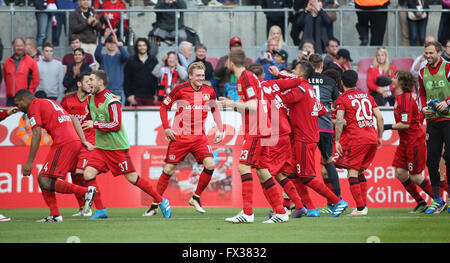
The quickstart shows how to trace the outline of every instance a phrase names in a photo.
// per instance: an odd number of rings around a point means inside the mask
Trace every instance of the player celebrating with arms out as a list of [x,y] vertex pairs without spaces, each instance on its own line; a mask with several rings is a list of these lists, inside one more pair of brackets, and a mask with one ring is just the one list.
[[[367,184],[364,176],[364,172],[369,166],[373,160],[377,150],[381,147],[383,130],[383,117],[373,97],[364,92],[357,90],[356,87],[358,79],[358,74],[352,70],[347,70],[342,75],[342,83],[345,91],[339,96],[336,102],[335,146],[336,151],[339,155],[338,159],[335,163],[336,167],[347,169],[347,174],[351,192],[356,204],[357,208],[352,211],[351,216],[358,216],[367,215],[368,211],[366,202],[367,194]],[[377,130],[375,130],[373,117],[376,117],[377,126]]]
[[221,106],[225,108],[230,108],[241,113],[245,135],[238,168],[241,177],[242,185],[243,209],[236,216],[224,219],[231,223],[254,223],[253,204],[253,187],[252,168],[256,168],[259,180],[262,185],[265,196],[274,211],[274,215],[262,223],[274,223],[287,222],[289,218],[288,214],[283,207],[282,202],[281,194],[276,187],[275,182],[268,169],[269,146],[273,141],[270,137],[270,120],[268,114],[267,103],[264,99],[260,84],[255,74],[245,69],[244,65],[246,56],[243,50],[239,49],[230,51],[227,63],[227,67],[238,79],[237,84],[237,88],[240,101],[235,101],[221,97],[220,102]]
[[88,163],[83,175],[86,182],[95,185],[95,179],[99,172],[105,172],[110,169],[114,176],[124,175],[128,181],[155,199],[159,204],[165,218],[171,218],[171,210],[169,200],[161,197],[154,189],[148,179],[141,177],[137,174],[129,154],[129,144],[127,135],[122,122],[121,105],[119,99],[106,89],[109,80],[106,72],[100,70],[91,72],[90,79],[92,87],[92,95],[88,97],[88,101],[89,109],[92,120],[86,120],[82,125],[83,129],[95,128],[95,150],[89,155]]
[[[425,201],[420,195],[415,185],[419,185],[430,197],[433,197],[432,189],[430,183],[422,174],[425,167],[427,150],[426,147],[425,133],[421,127],[417,102],[415,96],[412,91],[415,86],[415,79],[411,72],[399,70],[396,71],[392,80],[392,86],[396,93],[396,101],[394,109],[395,124],[384,124],[384,130],[397,130],[400,138],[400,142],[395,154],[394,160],[392,165],[396,167],[397,177],[410,195],[416,200],[417,205],[412,212],[419,213],[425,211],[428,207]],[[416,184],[411,184],[412,181]]]
[[[216,102],[216,96],[213,88],[204,84],[206,68],[202,62],[194,62],[188,68],[188,72],[189,82],[179,84],[166,96],[160,108],[160,115],[165,134],[169,142],[163,171],[158,181],[157,188],[158,194],[162,195],[167,188],[171,177],[175,172],[177,166],[189,153],[193,154],[199,164],[203,164],[204,168],[200,175],[197,187],[194,194],[190,199],[189,204],[194,207],[196,211],[202,213],[206,212],[201,205],[200,198],[201,194],[208,185],[214,172],[215,163],[211,147],[205,134],[205,129],[204,124],[210,109],[218,128],[214,141],[214,143],[218,143],[222,141],[223,137],[223,127],[220,112]],[[167,112],[176,101],[177,110],[172,128],[169,124]],[[157,203],[153,203],[143,216],[150,216],[156,214]]]
[[[90,81],[90,73],[84,72],[79,73],[75,78],[77,89],[77,91],[69,94],[64,97],[60,105],[72,116],[75,117],[82,123],[86,120],[90,119],[89,108],[87,101],[87,98],[92,89]],[[90,152],[83,148],[82,148],[79,155],[77,165],[75,171],[71,171],[72,183],[83,186],[90,186],[92,183],[86,183],[83,177],[83,173],[88,161],[88,156]],[[97,189],[96,197],[94,201],[97,210],[95,215],[88,219],[108,218],[106,210],[103,206],[100,196],[99,186],[95,185]],[[92,210],[90,209],[85,213],[83,213],[84,199],[79,195],[75,195],[80,208],[80,210],[72,216],[92,216]],[[95,144],[95,128],[90,128],[88,129],[84,129],[84,133],[87,141],[92,144]]]
[[25,89],[17,92],[14,100],[20,111],[27,113],[32,129],[32,139],[28,158],[22,169],[23,176],[27,176],[31,175],[34,160],[37,154],[39,148],[41,137],[41,128],[46,129],[53,139],[53,143],[47,156],[44,166],[40,172],[38,178],[38,183],[42,191],[43,198],[50,209],[50,215],[36,222],[62,222],[63,220],[59,213],[55,192],[59,193],[83,195],[85,199],[85,208],[89,210],[96,192],[96,188],[92,186],[86,187],[70,183],[65,180],[69,171],[73,171],[77,163],[80,150],[83,145],[87,150],[92,151],[94,147],[86,140],[78,119],[72,117],[56,102],[52,100],[36,98],[30,91]]

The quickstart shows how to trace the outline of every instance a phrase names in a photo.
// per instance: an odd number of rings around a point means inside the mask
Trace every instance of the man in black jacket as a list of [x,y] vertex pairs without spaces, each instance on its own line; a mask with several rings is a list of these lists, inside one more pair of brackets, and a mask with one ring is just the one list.
[[154,68],[158,63],[157,59],[153,56],[149,54],[150,50],[150,46],[148,40],[145,38],[138,38],[134,46],[135,51],[135,55],[129,58],[125,66],[124,86],[125,95],[127,99],[127,104],[131,106],[138,106],[142,105],[149,106],[153,106],[157,101],[156,93],[158,80],[153,76],[152,72]]
[[[154,26],[154,30],[153,34],[164,39],[175,39],[175,20],[176,12],[156,12],[156,22]],[[184,0],[158,0],[157,4],[155,5],[155,9],[186,9],[187,6]],[[179,42],[183,41],[187,39],[187,35],[184,26],[184,12],[180,12],[178,19],[178,34]]]

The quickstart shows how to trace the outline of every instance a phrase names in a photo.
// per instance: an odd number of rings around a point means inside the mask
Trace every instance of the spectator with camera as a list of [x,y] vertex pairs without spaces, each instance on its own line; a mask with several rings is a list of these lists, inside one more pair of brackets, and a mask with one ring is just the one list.
[[390,64],[388,51],[384,48],[377,48],[374,59],[371,66],[367,72],[367,86],[369,90],[371,96],[373,96],[378,106],[385,106],[388,102],[390,106],[394,106],[395,102],[395,93],[391,85],[392,83],[392,79],[396,71],[396,67]]
[[269,70],[269,67],[273,66],[277,67],[279,71],[283,68],[289,67],[287,62],[288,58],[288,54],[285,50],[281,49],[282,50],[273,50],[273,58],[271,62],[271,63],[264,64],[263,67],[265,74],[264,80],[273,80],[278,79],[278,77],[274,75],[273,76]]
[[299,52],[297,58],[292,61],[291,66],[293,68],[295,68],[295,65],[301,61],[308,61],[310,55],[315,53],[315,47],[314,49],[315,42],[312,40],[303,40],[299,47]]
[[324,65],[324,70],[332,68],[337,70],[341,76],[344,71],[352,69],[351,66],[351,62],[353,61],[351,58],[350,53],[347,49],[343,49],[343,48],[338,50],[337,54],[336,59],[333,60]]
[[256,63],[258,63],[262,65],[268,64],[272,64],[273,62],[274,51],[278,50],[278,44],[276,40],[274,39],[269,39],[267,42],[267,49],[256,59]]

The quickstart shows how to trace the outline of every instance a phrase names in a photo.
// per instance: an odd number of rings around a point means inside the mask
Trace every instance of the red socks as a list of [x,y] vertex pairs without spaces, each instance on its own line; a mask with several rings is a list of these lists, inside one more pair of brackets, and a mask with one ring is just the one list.
[[311,188],[318,193],[323,196],[327,199],[329,203],[334,204],[332,205],[337,204],[340,200],[340,198],[335,195],[334,192],[327,188],[323,182],[318,180],[315,176],[313,177],[307,177],[301,176],[300,179],[304,185],[305,185]]
[[290,177],[291,180],[295,186],[300,197],[303,203],[307,209],[315,209],[315,206],[310,196],[309,195],[307,187],[305,186],[297,176],[292,176],[294,177]]
[[[83,177],[83,174],[76,174],[72,175],[71,173],[72,183],[81,186],[86,186],[85,181]],[[83,207],[85,202],[84,199],[83,195],[81,195],[75,194],[76,199],[80,208],[82,208]]]
[[[302,208],[303,206],[303,204],[298,194],[294,184],[289,178],[284,178],[280,183],[280,184],[285,192],[294,203],[297,210]],[[289,207],[290,205],[290,200],[288,206]]]
[[[86,186],[93,186],[97,188],[97,191],[93,201],[96,208],[100,210],[103,210],[104,208],[101,198],[101,193],[97,184],[96,183],[96,178],[94,178],[94,179],[86,181]],[[84,205],[84,202],[83,203]]]
[[361,189],[359,181],[360,180],[356,177],[349,177],[348,180],[350,185],[350,189],[353,197],[357,206],[358,210],[363,209],[365,206],[365,204],[361,195]]
[[135,184],[138,187],[146,193],[148,194],[158,203],[162,202],[162,198],[160,194],[153,188],[149,180],[146,179],[139,176],[138,177]]
[[[432,188],[430,182],[425,177],[423,181],[420,185],[417,185],[427,194],[432,198],[434,197],[433,193],[432,192]],[[445,198],[443,196],[443,192],[441,192],[441,198]]]
[[253,208],[252,210],[253,204],[253,181],[252,174],[248,173],[246,174],[241,175],[242,187],[243,208],[243,212],[247,215],[252,215],[253,213]]
[[159,195],[163,195],[163,194],[167,188],[170,180],[171,175],[167,175],[166,173],[162,172],[161,176],[160,176],[158,181],[157,186],[156,188]]
[[75,194],[84,196],[84,195],[88,190],[88,188],[83,186],[76,185],[60,179],[53,179],[52,177],[52,185],[51,189],[58,193],[67,194]]
[[196,195],[200,196],[204,190],[208,185],[210,181],[214,171],[214,169],[212,170],[208,170],[205,167],[200,175],[199,179],[195,193]]
[[402,182],[402,183],[404,187],[411,196],[415,199],[417,203],[420,203],[425,202],[423,198],[420,195],[417,189],[416,184],[412,183],[412,182],[409,178],[404,182]]
[[275,213],[280,214],[284,214],[285,212],[284,207],[283,209],[281,194],[277,189],[275,183],[275,181],[272,177],[266,181],[262,184],[263,190],[265,193],[266,198]]
[[46,190],[42,190],[42,194],[43,198],[47,205],[50,209],[50,215],[53,216],[58,216],[60,215],[59,210],[57,205],[57,201],[56,197],[55,192]]
[[358,177],[359,182],[361,191],[361,195],[365,206],[367,206],[367,182],[365,177],[364,174],[359,174]]

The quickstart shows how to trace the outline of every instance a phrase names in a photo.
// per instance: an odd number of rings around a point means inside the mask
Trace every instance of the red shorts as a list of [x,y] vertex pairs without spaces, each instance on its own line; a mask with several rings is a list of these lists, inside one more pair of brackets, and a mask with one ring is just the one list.
[[132,161],[129,155],[129,150],[103,150],[99,148],[95,148],[89,155],[88,160],[87,167],[92,167],[96,169],[99,173],[106,172],[110,170],[114,176],[136,172]]
[[74,141],[58,146],[51,146],[50,150],[47,156],[43,167],[41,173],[44,177],[59,178],[66,179],[68,172],[74,171],[77,164],[79,154],[82,147],[80,141]]
[[342,146],[343,152],[343,156],[339,156],[334,165],[338,168],[351,169],[359,171],[367,169],[370,165],[375,157],[377,149],[377,144],[367,144],[363,145],[356,145]]
[[268,168],[268,162],[270,162],[269,155],[269,146],[261,146],[261,141],[265,137],[256,137],[250,136],[244,140],[239,161],[242,164],[248,165],[254,168],[262,169],[264,168]]
[[204,159],[208,157],[213,157],[212,149],[205,135],[197,136],[193,135],[191,136],[177,136],[175,141],[170,141],[169,143],[167,152],[165,160],[166,163],[174,164],[175,165],[183,161],[188,154],[192,153],[198,163],[202,164]]
[[79,154],[78,159],[77,166],[76,164],[76,169],[84,170],[86,168],[88,161],[90,152],[91,154],[91,152],[87,150],[83,147],[82,147]]
[[316,176],[315,163],[315,154],[317,147],[317,143],[307,143],[294,140],[293,144],[293,148],[295,165],[295,171],[298,176],[305,176],[309,177]]
[[400,144],[397,148],[392,165],[395,167],[400,168],[407,170],[412,174],[420,174],[425,168],[427,155],[427,151],[426,144],[422,143],[423,144],[414,145]]
[[268,155],[266,159],[268,160],[267,164],[270,174],[275,176],[279,173],[286,175],[290,175],[292,171],[293,167],[293,157],[290,136],[289,135],[278,137],[278,141],[276,145],[268,147]]

